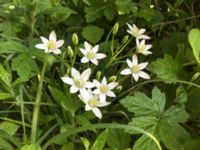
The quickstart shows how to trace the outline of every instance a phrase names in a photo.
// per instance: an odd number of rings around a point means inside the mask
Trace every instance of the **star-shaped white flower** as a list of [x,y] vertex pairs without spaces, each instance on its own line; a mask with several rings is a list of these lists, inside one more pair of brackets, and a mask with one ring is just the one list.
[[132,59],[132,63],[129,59],[127,59],[127,63],[129,67],[130,68],[127,68],[123,70],[122,70],[120,74],[125,75],[127,75],[132,74],[132,75],[136,82],[137,80],[138,82],[139,77],[146,79],[150,79],[150,76],[146,73],[143,71],[142,71],[148,64],[148,62],[145,62],[138,64],[138,59],[136,55],[133,55]]
[[85,40],[84,44],[85,48],[86,49],[80,48],[80,50],[83,54],[85,56],[81,59],[81,63],[86,63],[90,61],[91,62],[96,65],[98,65],[98,60],[101,59],[105,58],[106,56],[105,54],[101,53],[97,53],[99,48],[99,45],[96,45],[93,47],[87,42]]
[[143,40],[140,42],[137,40],[136,39],[137,49],[136,47],[137,53],[142,53],[140,54],[147,55],[152,54],[152,52],[148,50],[153,46],[150,44],[145,45],[145,40]]
[[104,101],[106,102],[103,102],[99,101],[99,97],[98,95],[94,95],[91,90],[92,89],[88,89],[86,93],[83,94],[85,95],[80,94],[79,97],[85,104],[85,109],[86,111],[90,111],[91,110],[97,117],[101,119],[102,118],[102,114],[98,107],[103,107],[108,105],[111,103]]
[[40,36],[40,37],[42,41],[42,43],[38,44],[35,45],[35,47],[39,49],[43,49],[45,52],[46,53],[51,53],[51,52],[55,54],[61,54],[61,50],[59,48],[64,44],[64,40],[59,40],[57,41],[56,33],[53,31],[52,31],[49,36],[49,39],[45,38],[46,37]]
[[93,88],[94,86],[94,84],[93,83],[88,81],[89,78],[91,73],[91,69],[89,68],[84,71],[80,74],[81,73],[74,68],[71,69],[71,74],[72,78],[71,78],[67,76],[61,77],[62,80],[67,84],[71,85],[70,92],[71,93],[75,93],[79,91],[80,91],[81,95],[83,95],[87,92],[86,88]]
[[99,81],[95,80],[93,80],[93,82],[97,88],[93,91],[93,93],[98,95],[100,96],[100,100],[102,103],[106,102],[106,96],[111,97],[116,97],[115,93],[112,91],[118,84],[117,82],[112,82],[108,84],[106,78],[107,77],[103,77],[102,82],[101,80],[101,84]]
[[146,30],[142,28],[143,29],[139,29],[134,23],[133,25],[127,24],[129,28],[129,29],[126,31],[137,39],[139,40],[140,39],[150,39],[150,37],[146,35],[144,35],[144,34]]

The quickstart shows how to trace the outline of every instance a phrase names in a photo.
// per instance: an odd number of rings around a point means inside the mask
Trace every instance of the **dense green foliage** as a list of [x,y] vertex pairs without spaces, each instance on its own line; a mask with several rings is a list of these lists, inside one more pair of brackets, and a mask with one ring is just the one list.
[[[200,34],[199,26],[200,22],[200,0],[195,0],[0,0],[0,121],[0,149],[11,150],[17,149],[22,150],[58,150],[80,150],[84,149],[89,150],[124,150],[128,149],[141,150],[161,150],[160,144],[163,150],[199,150],[200,144]],[[91,77],[100,81],[104,76],[108,77],[109,82],[114,81],[120,83],[114,90],[116,97],[107,99],[112,104],[101,109],[103,115],[102,119],[98,119],[91,111],[85,111],[84,106],[78,95],[70,93],[70,87],[62,82],[61,77],[69,75],[72,67],[84,70],[88,67],[92,68]],[[127,23],[135,24],[140,28],[145,28],[151,39],[147,41],[153,45],[151,50],[152,54],[147,56],[139,55],[139,61],[149,62],[146,72],[152,77],[148,80],[141,79],[137,82],[130,76],[121,76],[120,71],[127,67],[126,59],[130,59],[135,52],[136,47],[135,40],[127,31]],[[58,55],[46,53],[34,46],[40,42],[40,36],[48,37],[52,30],[56,32],[58,39],[63,39],[65,42],[61,49],[62,53]],[[99,44],[99,51],[108,56],[97,65],[80,63],[82,55],[79,49],[84,47],[84,40],[94,45]]]

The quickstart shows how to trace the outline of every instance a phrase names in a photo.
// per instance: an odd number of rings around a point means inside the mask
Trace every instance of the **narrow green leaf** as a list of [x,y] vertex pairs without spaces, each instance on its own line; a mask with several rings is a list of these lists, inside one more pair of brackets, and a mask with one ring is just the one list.
[[108,137],[108,129],[107,129],[103,131],[98,137],[92,147],[92,150],[103,150],[103,149]]
[[0,100],[5,100],[6,99],[13,98],[13,95],[9,93],[1,92],[0,93]]
[[195,57],[199,64],[200,62],[200,57],[199,59],[200,51],[200,30],[198,29],[193,29],[189,32],[188,36],[189,42],[192,48],[194,57]]
[[14,136],[17,131],[19,128],[19,126],[13,123],[6,121],[2,122],[0,125],[0,129],[6,132],[8,135],[13,136]]
[[11,82],[11,77],[9,73],[7,72],[3,66],[3,65],[0,64],[0,81],[1,81],[7,85],[8,86],[10,86]]
[[36,144],[31,144],[23,146],[20,150],[42,150],[40,146]]

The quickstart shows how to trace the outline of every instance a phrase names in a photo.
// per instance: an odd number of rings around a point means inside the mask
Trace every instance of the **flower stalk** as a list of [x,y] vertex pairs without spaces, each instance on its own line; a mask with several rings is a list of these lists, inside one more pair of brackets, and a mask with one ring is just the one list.
[[38,91],[37,92],[35,103],[33,113],[32,125],[31,130],[31,143],[36,143],[37,135],[38,120],[40,111],[40,105],[41,101],[42,91],[44,76],[47,64],[47,59],[45,56],[45,58],[42,70],[41,75],[39,79]]

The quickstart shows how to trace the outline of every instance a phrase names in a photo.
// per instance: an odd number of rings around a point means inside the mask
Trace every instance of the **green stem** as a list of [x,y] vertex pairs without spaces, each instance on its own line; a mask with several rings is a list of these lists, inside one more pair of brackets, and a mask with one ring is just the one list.
[[36,143],[37,133],[38,122],[40,107],[42,93],[43,81],[46,68],[47,64],[47,62],[46,57],[45,59],[42,70],[40,79],[39,80],[39,84],[37,93],[34,107],[33,114],[32,124],[31,133],[31,143]]

